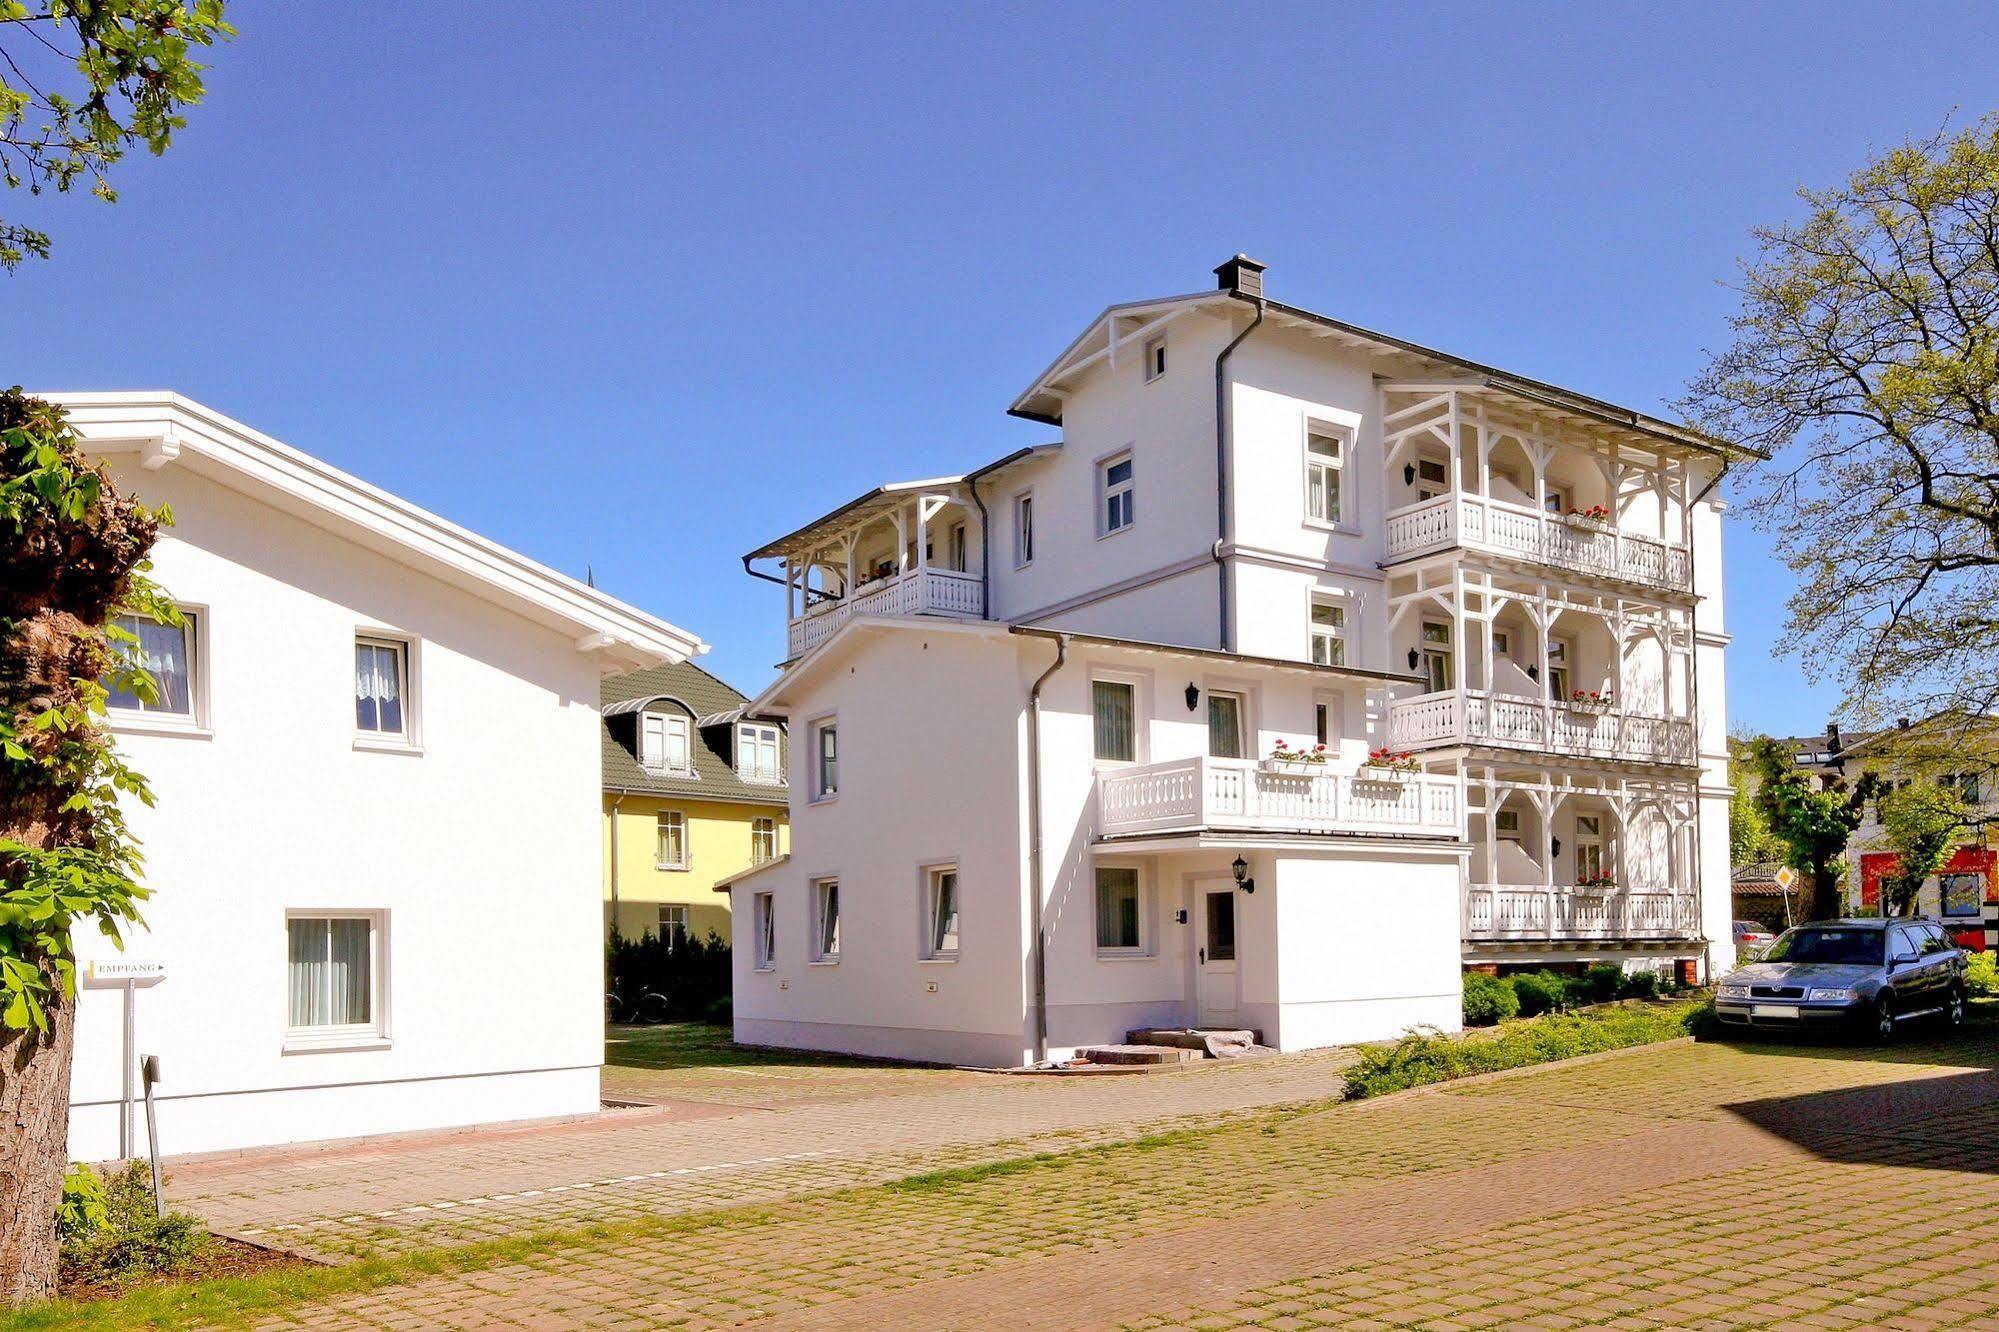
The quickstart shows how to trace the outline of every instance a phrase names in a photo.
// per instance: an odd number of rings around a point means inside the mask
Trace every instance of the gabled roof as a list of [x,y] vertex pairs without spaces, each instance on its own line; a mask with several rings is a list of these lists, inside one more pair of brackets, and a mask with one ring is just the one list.
[[[735,771],[733,757],[733,721],[716,723],[716,715],[741,713],[746,700],[738,691],[694,664],[686,662],[654,667],[608,678],[602,684],[603,719],[601,727],[602,781],[605,791],[664,795],[783,808],[787,802],[787,787],[745,782]],[[655,703],[695,718],[691,750],[695,777],[679,777],[650,772],[640,765],[631,744],[636,743],[637,721],[633,714]]]
[[[1546,409],[1577,414],[1605,427],[1634,432],[1653,441],[1732,458],[1764,457],[1762,453],[1638,411],[1311,311],[1264,298],[1261,302],[1267,320],[1296,327],[1381,359],[1384,372],[1402,378],[1471,377],[1473,386],[1531,400]],[[1233,291],[1218,290],[1114,305],[1105,309],[1010,406],[1009,414],[1049,424],[1062,424],[1062,399],[1055,386],[1117,353],[1117,348],[1146,339],[1170,321],[1196,309],[1226,315],[1258,300]]]
[[709,646],[694,635],[432,513],[190,399],[168,391],[43,393],[64,408],[73,429],[88,452],[103,456],[136,455],[141,469],[184,468],[545,626],[571,635],[578,650],[596,653],[606,673],[704,654]]

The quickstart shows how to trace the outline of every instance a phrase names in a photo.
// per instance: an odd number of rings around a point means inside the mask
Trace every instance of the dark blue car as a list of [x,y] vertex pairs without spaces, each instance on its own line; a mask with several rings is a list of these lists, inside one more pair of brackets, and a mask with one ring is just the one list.
[[1809,923],[1788,930],[1758,959],[1722,977],[1716,996],[1716,1012],[1722,1024],[1790,1029],[1840,1027],[1858,1030],[1882,1042],[1893,1040],[1901,1023],[1934,1015],[1954,1027],[1964,1021],[1966,959],[1941,926],[1933,920],[1868,918]]

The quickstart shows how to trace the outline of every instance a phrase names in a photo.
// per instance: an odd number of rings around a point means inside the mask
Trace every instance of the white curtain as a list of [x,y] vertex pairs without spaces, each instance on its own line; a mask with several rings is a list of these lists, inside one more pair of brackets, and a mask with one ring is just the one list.
[[1093,685],[1094,739],[1094,754],[1099,759],[1129,761],[1135,757],[1134,709],[1134,690],[1130,685],[1112,681],[1094,681]]
[[370,922],[365,918],[297,919],[289,922],[290,998],[289,1007],[290,1025],[295,1028],[360,1025],[371,1021],[371,963]]
[[117,625],[139,638],[136,646],[120,645],[132,663],[153,676],[160,697],[156,703],[146,703],[128,691],[112,689],[108,702],[111,707],[191,715],[191,655],[188,644],[194,618],[190,615],[183,626],[167,626],[137,615],[123,615],[116,618]]
[[400,733],[403,729],[400,652],[392,646],[367,643],[356,643],[356,677],[357,727],[365,731]]

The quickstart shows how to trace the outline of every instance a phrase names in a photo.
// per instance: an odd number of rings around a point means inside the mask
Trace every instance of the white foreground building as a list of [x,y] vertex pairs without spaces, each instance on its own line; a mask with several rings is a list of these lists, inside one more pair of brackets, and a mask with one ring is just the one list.
[[187,614],[185,630],[135,624],[164,695],[158,707],[115,698],[111,722],[121,752],[152,781],[158,807],[131,809],[153,895],[123,952],[84,932],[69,1151],[80,1160],[144,1151],[143,1119],[130,1113],[140,1056],[160,1056],[159,1148],[178,1153],[595,1111],[602,1051],[599,681],[603,675],[705,652],[700,640],[188,400],[168,393],[54,394],[91,452],[105,456],[121,490],[174,511],[154,553],[154,577]]
[[[753,553],[786,587],[790,661],[754,707],[790,718],[793,854],[724,885],[739,916],[735,1009],[739,1041],[1003,1065],[1067,1053],[1147,1025],[1249,1026],[1283,1049],[1392,1036],[1411,1024],[1458,1025],[1461,968],[1597,962],[1709,972],[1731,963],[1718,480],[1740,450],[1644,415],[1265,299],[1261,266],[1240,258],[1218,268],[1218,290],[1111,307],[1016,400],[1011,414],[1061,427],[1061,437],[963,475],[881,487]],[[1323,751],[1323,765],[1273,756]],[[1397,767],[1362,766],[1385,748]]]

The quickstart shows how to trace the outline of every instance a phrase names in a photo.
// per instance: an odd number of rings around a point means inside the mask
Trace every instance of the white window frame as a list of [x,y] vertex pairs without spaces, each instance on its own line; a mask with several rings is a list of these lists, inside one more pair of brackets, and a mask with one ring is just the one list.
[[[1336,756],[1345,736],[1346,710],[1346,695],[1333,690],[1314,693],[1313,735],[1316,743],[1326,744],[1330,756]],[[1324,737],[1320,738],[1320,719],[1324,717]]]
[[[1252,737],[1255,733],[1250,716],[1252,702],[1249,690],[1231,685],[1218,687],[1211,686],[1204,689],[1203,716],[1206,723],[1206,751],[1209,757],[1246,760],[1256,758],[1252,746]],[[1235,747],[1239,752],[1233,756],[1213,754],[1214,734],[1213,703],[1217,697],[1232,698],[1236,703]]]
[[[690,824],[686,812],[676,809],[667,809],[656,812],[655,829],[655,865],[657,870],[683,872],[691,869]],[[663,857],[664,833],[671,827],[678,827],[679,859],[669,860]]]
[[[1307,613],[1308,638],[1306,659],[1316,664],[1351,666],[1351,631],[1354,607],[1349,599],[1341,594],[1313,588],[1308,594]],[[1336,628],[1324,632],[1314,618],[1314,612],[1322,606],[1336,611],[1338,623]],[[1318,656],[1318,646],[1321,639],[1339,645],[1339,661],[1328,660],[1321,663]]]
[[967,524],[961,521],[952,523],[947,530],[947,543],[946,566],[950,571],[964,573],[969,571],[969,549]]
[[[289,1053],[352,1049],[384,1048],[391,1043],[389,969],[391,958],[389,943],[389,913],[386,909],[324,908],[294,908],[285,910],[283,941],[285,959],[283,1001],[285,1018],[282,1052]],[[369,923],[369,1022],[319,1026],[294,1026],[290,1019],[290,933],[293,922],[342,920],[360,919]]]
[[1493,810],[1493,828],[1495,840],[1520,843],[1523,839],[1521,813],[1518,809],[1502,809]]
[[[1136,475],[1134,449],[1127,447],[1098,460],[1096,466],[1096,532],[1099,540],[1127,532],[1135,526],[1135,485]],[[1121,463],[1129,466],[1129,473],[1122,482],[1111,483],[1110,471]],[[1122,499],[1122,520],[1113,525],[1109,509],[1114,499]]]
[[1544,480],[1542,505],[1544,512],[1558,516],[1567,513],[1569,489],[1565,486],[1547,484]]
[[211,635],[209,607],[175,601],[175,607],[183,617],[189,664],[189,711],[183,714],[140,706],[136,708],[107,704],[106,723],[116,732],[206,737],[210,734],[208,700],[208,660]]
[[[839,880],[835,875],[809,881],[812,912],[809,962],[815,965],[837,964],[841,957]],[[829,903],[833,914],[831,946],[827,946],[827,918]]]
[[1031,488],[1016,493],[1013,498],[1014,540],[1013,564],[1016,569],[1030,567],[1034,559],[1034,496]]
[[[1144,958],[1153,956],[1155,934],[1152,922],[1152,890],[1149,878],[1143,865],[1127,861],[1099,861],[1093,867],[1091,879],[1092,923],[1092,939],[1096,956],[1101,960]],[[1135,946],[1109,946],[1102,943],[1102,921],[1099,914],[1102,903],[1102,891],[1097,877],[1104,870],[1129,871],[1133,874],[1136,896],[1136,919],[1138,939]]]
[[1571,696],[1570,682],[1572,678],[1572,640],[1550,636],[1548,640],[1548,659],[1549,665],[1547,685],[1550,699],[1557,703],[1569,703]]
[[[694,736],[693,718],[676,711],[647,707],[639,715],[638,745],[641,768],[650,773],[692,779],[696,774],[693,764]],[[649,760],[647,740],[648,724],[653,719],[660,719],[661,745],[656,761]],[[671,739],[677,727],[682,737],[687,760],[682,766],[674,766],[670,760]]]
[[[919,950],[920,959],[927,962],[956,962],[961,955],[964,929],[963,881],[956,861],[926,863],[921,869],[921,934]],[[938,913],[943,879],[947,876],[951,879],[954,898],[953,906],[956,919],[955,942],[947,948],[938,943]]]
[[[780,845],[777,819],[773,816],[754,816],[751,822],[751,864],[756,865],[766,864],[778,858]],[[767,831],[768,837],[768,854],[762,854],[760,843]]]
[[1144,345],[1144,380],[1148,383],[1153,382],[1163,377],[1169,365],[1167,339],[1163,334],[1147,341]]
[[[1607,845],[1603,830],[1603,816],[1599,813],[1579,813],[1574,816],[1572,829],[1573,839],[1572,858],[1575,869],[1573,881],[1580,883],[1587,875],[1604,873],[1607,867]],[[1585,832],[1585,821],[1594,826]]]
[[[1414,486],[1417,493],[1417,502],[1425,502],[1453,493],[1449,456],[1429,455],[1418,453],[1414,464],[1416,471]],[[1426,475],[1426,468],[1437,468],[1438,475],[1434,477]]]
[[[1099,768],[1135,766],[1147,762],[1149,731],[1146,679],[1141,675],[1107,670],[1092,670],[1089,675],[1088,716],[1091,726],[1093,764]],[[1096,752],[1095,735],[1095,702],[1096,686],[1100,683],[1122,686],[1130,690],[1132,702],[1132,756],[1128,759],[1099,757]]]
[[355,720],[355,749],[394,752],[418,752],[419,730],[418,639],[381,629],[364,627],[356,629],[354,647],[369,646],[396,651],[401,677],[399,683],[404,723],[400,731],[363,730]]
[[[1300,445],[1304,474],[1304,519],[1308,526],[1329,529],[1351,528],[1349,517],[1353,502],[1348,492],[1346,464],[1353,454],[1355,433],[1351,428],[1320,420],[1306,419]],[[1313,513],[1314,480],[1319,473],[1325,473],[1338,493],[1329,513]],[[1313,438],[1329,440],[1336,445],[1336,455],[1330,459],[1312,451]]]
[[[809,725],[809,789],[812,802],[821,803],[837,799],[840,791],[840,760],[839,729],[837,713],[814,718]],[[834,739],[832,759],[832,784],[827,786],[824,740],[829,731]]]
[[[1442,659],[1444,682],[1442,688],[1429,688],[1430,693],[1450,692],[1456,689],[1457,683],[1455,643],[1451,635],[1450,621],[1424,619],[1419,622],[1419,658],[1426,684],[1434,686],[1437,677],[1432,665],[1433,660]],[[1444,629],[1445,637],[1440,641],[1432,641],[1426,632],[1433,627]]]
[[[736,773],[741,780],[755,784],[784,785],[782,731],[776,724],[757,722],[737,722],[735,737]],[[767,735],[773,765],[768,772],[752,771],[745,762],[745,755],[752,752],[759,738]]]
[[683,943],[691,937],[691,910],[686,904],[660,904],[657,909],[657,936],[669,952],[674,951],[676,938]]
[[777,968],[777,939],[775,927],[775,894],[766,890],[752,895],[753,969],[759,972],[771,972]]

